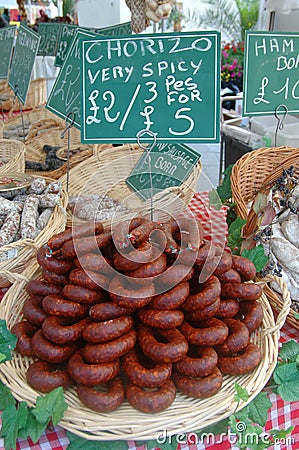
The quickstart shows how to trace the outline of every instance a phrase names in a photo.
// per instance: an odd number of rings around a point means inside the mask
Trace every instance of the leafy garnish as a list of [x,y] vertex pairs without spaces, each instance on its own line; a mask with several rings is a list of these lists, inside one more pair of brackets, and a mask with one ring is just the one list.
[[243,226],[245,225],[246,221],[247,220],[243,220],[239,216],[235,221],[230,224],[228,232],[229,232],[228,237],[228,245],[231,249],[234,254],[239,254],[243,239],[241,234]]
[[44,396],[37,397],[36,402],[36,407],[32,411],[37,420],[42,424],[51,420],[53,425],[57,425],[60,421],[64,413],[68,406],[64,399],[63,388],[59,387],[50,392]]
[[261,244],[260,244],[250,250],[244,249],[241,254],[243,256],[248,259],[250,259],[254,264],[257,272],[259,272],[264,268],[267,263],[269,259],[267,255],[265,255],[264,248]]
[[248,400],[249,396],[248,391],[237,383],[235,381],[234,386],[236,393],[234,397],[234,399],[237,403],[239,401],[243,401],[245,402]]
[[68,431],[66,432],[67,436],[70,442],[69,446],[66,448],[69,450],[128,450],[128,445],[126,441],[122,441],[118,440],[114,441],[100,441],[88,440],[74,434]]
[[17,407],[13,405],[8,406],[2,413],[2,423],[1,434],[4,441],[5,450],[16,450],[16,441],[18,436],[19,430],[24,428],[26,424],[28,412],[27,406],[26,402],[20,402]]
[[223,174],[224,175],[223,180],[221,185],[217,187],[217,192],[221,200],[224,201],[230,199],[232,196],[231,183],[230,178],[233,166],[231,163],[224,171]]
[[292,340],[289,341],[283,344],[279,352],[279,359],[280,359],[285,362],[296,362],[296,360],[299,354],[299,343],[292,339]]
[[8,406],[15,405],[16,403],[16,401],[11,393],[10,389],[0,381],[0,409],[1,411],[5,410]]
[[0,356],[1,354],[0,361],[1,363],[12,359],[12,353],[16,345],[17,341],[17,337],[8,330],[7,325],[5,320],[0,320]]
[[280,396],[286,401],[299,401],[299,373],[296,361],[295,363],[288,363],[278,366],[275,370],[273,376],[274,380],[278,386],[277,391]]
[[209,199],[209,206],[215,207],[214,208],[215,210],[219,210],[221,209],[223,205],[221,200],[216,189],[212,189],[209,193],[208,195]]

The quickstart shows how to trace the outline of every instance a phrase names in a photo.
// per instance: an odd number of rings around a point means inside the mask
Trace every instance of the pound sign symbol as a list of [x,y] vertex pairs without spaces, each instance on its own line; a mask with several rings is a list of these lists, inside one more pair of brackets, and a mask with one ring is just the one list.
[[99,110],[99,106],[97,106],[95,100],[98,96],[99,95],[99,91],[98,90],[94,90],[87,99],[91,101],[92,107],[88,108],[91,110],[89,111],[93,111],[93,116],[88,116],[86,120],[86,123],[89,125],[95,122],[96,123],[100,123],[101,121],[101,120],[96,118],[97,112]]
[[153,123],[150,119],[150,116],[153,112],[154,111],[154,107],[152,106],[146,106],[143,111],[144,112],[140,112],[140,115],[145,117],[145,119],[144,123],[146,127],[146,129],[150,129],[150,127],[154,122]]
[[268,85],[269,81],[267,77],[264,77],[262,80],[262,84],[259,90],[260,91],[258,95],[253,101],[254,104],[259,104],[262,102],[263,102],[269,105],[270,101],[264,99],[265,95],[265,87]]

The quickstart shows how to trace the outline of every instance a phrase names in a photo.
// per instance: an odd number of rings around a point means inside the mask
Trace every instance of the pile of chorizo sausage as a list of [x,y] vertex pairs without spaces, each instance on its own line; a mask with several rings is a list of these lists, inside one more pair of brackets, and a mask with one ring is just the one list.
[[18,338],[16,351],[34,359],[27,372],[28,385],[44,394],[61,385],[65,390],[75,384],[79,400],[89,408],[100,413],[116,410],[126,399],[133,408],[146,413],[158,413],[169,407],[175,399],[177,390],[186,395],[196,398],[210,397],[221,389],[224,374],[238,375],[253,371],[262,359],[260,348],[249,340],[251,334],[262,324],[263,310],[258,300],[262,293],[261,287],[253,281],[256,275],[255,267],[250,260],[230,253],[204,240],[200,223],[192,218],[180,217],[161,223],[139,217],[121,223],[104,232],[102,223],[84,224],[53,236],[36,254],[43,277],[29,281],[26,287],[28,294],[22,309],[23,318],[10,329]]

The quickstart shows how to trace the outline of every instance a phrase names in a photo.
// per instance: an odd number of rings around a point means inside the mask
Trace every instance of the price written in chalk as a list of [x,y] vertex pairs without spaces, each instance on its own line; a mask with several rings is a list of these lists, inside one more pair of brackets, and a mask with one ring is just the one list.
[[14,42],[16,30],[16,26],[5,27],[0,29],[0,79],[5,79],[8,77],[8,73],[13,49]]
[[298,75],[299,67],[299,34],[291,33],[265,32],[247,32],[245,43],[244,74],[244,86],[243,115],[261,115],[274,114],[278,106],[282,104],[286,105],[290,113],[299,113],[299,79]]
[[120,38],[100,38],[82,42],[82,120],[81,137],[83,142],[124,142],[136,141],[136,135],[141,129],[153,130],[159,142],[219,142],[219,47],[220,35],[216,32],[199,32],[161,35],[142,35]]
[[38,55],[47,56],[56,56],[56,52],[59,35],[62,24],[58,23],[40,23],[38,29],[38,33],[41,37],[38,51]]
[[54,65],[61,68],[67,56],[68,52],[70,46],[76,31],[79,27],[77,25],[67,24],[62,24],[62,25],[60,29],[60,34],[58,38],[56,56]]

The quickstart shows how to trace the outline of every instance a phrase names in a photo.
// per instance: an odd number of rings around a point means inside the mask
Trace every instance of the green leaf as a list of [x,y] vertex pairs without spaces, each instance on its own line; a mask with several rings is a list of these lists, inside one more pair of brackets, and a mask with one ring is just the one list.
[[254,264],[257,272],[260,272],[265,266],[269,259],[267,255],[265,255],[264,248],[261,244],[260,244],[250,250],[245,249],[243,250],[241,255],[246,258],[252,261]]
[[234,397],[234,401],[238,402],[240,401],[242,401],[246,402],[247,401],[249,396],[248,391],[237,383],[235,381],[234,386],[236,393]]
[[269,410],[271,408],[272,404],[268,397],[267,393],[262,391],[247,405],[248,415],[249,418],[254,422],[264,427],[267,421]]
[[227,434],[228,430],[228,418],[226,418],[215,424],[200,430],[196,430],[195,433],[200,437],[201,437],[209,435],[213,435],[215,436],[219,434]]
[[283,344],[279,352],[279,356],[283,361],[288,362],[296,362],[297,357],[299,354],[299,342],[298,344],[295,340],[291,340]]
[[260,193],[258,193],[256,197],[255,201],[252,208],[253,208],[253,210],[257,215],[266,208],[267,204],[268,204],[267,195]]
[[217,187],[217,192],[221,200],[226,200],[231,198],[232,196],[231,183],[230,178],[233,166],[234,165],[229,165],[225,170],[223,173],[224,176],[223,181],[221,185]]
[[299,401],[299,372],[296,363],[288,363],[290,364],[285,364],[277,367],[274,372],[273,376],[276,383],[278,385],[277,390],[278,394],[282,397],[283,400],[288,401]]
[[20,429],[24,428],[25,424],[26,424],[28,411],[26,402],[20,402],[17,409],[15,405],[10,405],[3,411],[2,416],[2,424],[1,433],[4,440],[4,445],[6,450],[16,449],[16,442],[18,435]]
[[212,189],[209,193],[208,195],[209,199],[209,205],[210,207],[213,206],[215,210],[219,210],[221,209],[223,205],[219,196],[216,189]]
[[88,440],[78,436],[68,431],[66,432],[67,436],[70,442],[69,447],[68,445],[67,450],[128,450],[128,445],[126,441],[119,441],[121,440],[113,441],[98,441]]
[[299,320],[299,313],[296,313],[295,311],[294,316],[296,320]]
[[289,433],[290,434],[293,431],[295,427],[294,426],[290,426],[290,427],[285,430],[286,429],[280,429],[278,430],[274,429],[270,431],[270,435],[278,439],[285,439]]
[[32,409],[28,409],[28,415],[26,424],[24,428],[19,431],[19,438],[25,439],[29,436],[34,443],[37,443],[43,433],[47,427],[48,423],[48,419],[45,423],[41,423],[37,421],[36,417],[32,414]]
[[16,401],[11,393],[10,389],[3,383],[0,380],[0,410],[2,411],[11,405],[15,405],[16,403]]
[[0,346],[1,362],[4,362],[12,359],[12,353],[16,345],[17,341],[17,337],[8,330],[5,320],[0,320]]
[[64,413],[68,406],[64,399],[63,389],[62,387],[58,387],[44,396],[37,397],[36,402],[36,407],[32,409],[32,412],[38,421],[43,424],[51,419],[53,424],[53,425],[57,425],[60,421]]
[[239,216],[235,221],[230,224],[228,232],[228,246],[232,249],[233,253],[239,252],[243,239],[241,234],[243,226],[245,225],[246,221],[247,220],[243,220]]

